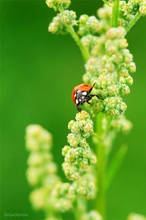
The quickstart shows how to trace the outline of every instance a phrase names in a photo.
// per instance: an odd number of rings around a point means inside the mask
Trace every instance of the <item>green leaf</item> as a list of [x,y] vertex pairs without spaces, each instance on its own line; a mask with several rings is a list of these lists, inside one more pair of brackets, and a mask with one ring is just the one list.
[[127,151],[128,146],[126,145],[122,145],[117,152],[111,162],[109,168],[107,172],[106,181],[106,189],[108,188],[117,172],[122,162]]

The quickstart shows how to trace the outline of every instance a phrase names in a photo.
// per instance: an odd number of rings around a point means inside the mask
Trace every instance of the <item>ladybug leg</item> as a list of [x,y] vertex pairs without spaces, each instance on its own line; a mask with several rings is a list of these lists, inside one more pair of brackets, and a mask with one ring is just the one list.
[[89,101],[95,96],[97,95],[92,94],[90,95],[88,95],[86,101],[89,105],[90,104]]
[[98,99],[103,100],[105,100],[99,97],[100,96],[93,94],[91,94],[87,96],[86,102],[89,104],[92,104],[89,102],[95,95]]
[[98,96],[99,95],[95,95],[98,99],[103,100],[105,99]]
[[89,105],[92,104],[88,101],[90,100],[86,101]]
[[101,99],[98,95],[92,94],[90,96],[89,94],[90,99],[93,99],[91,98],[95,96],[99,99]]
[[98,99],[103,100],[105,100],[97,95],[93,94],[92,94],[88,96],[90,98],[88,100],[92,99],[92,97],[96,96]]
[[83,110],[78,106],[76,105],[77,110],[80,112]]
[[88,104],[92,104],[89,102],[92,98],[92,97],[96,96],[92,94],[87,96],[86,97],[85,103],[86,101]]
[[98,95],[94,95],[99,99],[101,99]]

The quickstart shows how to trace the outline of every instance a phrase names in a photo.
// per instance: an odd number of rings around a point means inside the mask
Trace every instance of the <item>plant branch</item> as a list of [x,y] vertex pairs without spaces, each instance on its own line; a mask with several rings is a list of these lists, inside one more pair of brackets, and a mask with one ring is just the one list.
[[112,14],[112,27],[117,27],[118,26],[118,22],[119,10],[119,0],[113,0]]
[[87,49],[84,47],[80,39],[72,27],[68,27],[68,32],[70,33],[72,37],[75,41],[79,47],[83,57],[84,61],[87,62],[87,61],[90,57],[90,56]]
[[97,132],[99,136],[99,141],[97,146],[97,150],[98,166],[98,172],[97,176],[98,190],[97,200],[95,201],[96,205],[95,203],[96,208],[100,213],[102,215],[102,219],[104,220],[106,219],[105,216],[106,198],[105,199],[106,194],[105,189],[106,171],[106,159],[107,161],[106,154],[106,149],[103,142],[103,130],[102,126],[104,115],[103,113],[99,113],[97,116]]
[[141,17],[140,12],[137,12],[134,18],[128,25],[126,29],[127,33],[129,32],[129,31],[135,24],[139,19]]
[[83,219],[83,216],[86,212],[86,202],[84,198],[80,196],[78,196],[77,195],[76,200],[74,204],[74,214],[75,220],[79,220]]
[[109,4],[108,0],[103,0],[104,3],[110,6],[110,2]]

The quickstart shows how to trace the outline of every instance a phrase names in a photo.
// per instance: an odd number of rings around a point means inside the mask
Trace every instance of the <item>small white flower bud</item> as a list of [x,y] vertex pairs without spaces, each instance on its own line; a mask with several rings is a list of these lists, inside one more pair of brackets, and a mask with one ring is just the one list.
[[66,145],[67,146],[63,146],[65,147],[62,149],[62,155],[65,156],[70,149],[70,147]]
[[78,134],[70,133],[70,135],[69,133],[67,137],[68,143],[69,143],[71,147],[77,147],[81,140],[82,139],[80,134]]
[[57,171],[57,167],[55,163],[53,162],[48,163],[45,167],[45,170],[47,174],[55,174]]
[[28,182],[32,185],[36,185],[40,182],[43,172],[43,170],[39,168],[35,167],[29,167],[26,174]]
[[81,24],[85,24],[88,19],[88,15],[85,14],[80,16],[79,21]]
[[72,120],[68,123],[68,129],[70,129],[71,131],[71,129],[75,122],[76,121]]
[[142,215],[134,213],[131,213],[128,217],[128,219],[126,220],[146,220],[146,217]]
[[79,123],[75,122],[72,127],[71,130],[72,133],[79,133],[80,131],[80,127]]
[[128,86],[124,84],[123,84],[120,89],[120,94],[122,95],[126,95],[130,93],[130,89],[129,86]]
[[90,34],[94,34],[97,33],[98,25],[98,20],[95,16],[81,15],[79,19],[79,29],[78,33],[83,36],[84,35]]
[[61,11],[69,7],[69,6],[71,2],[70,0],[46,0],[46,3],[49,8],[52,8],[56,11]]
[[90,119],[90,122],[88,119],[88,121],[84,127],[85,128],[83,128],[85,133],[89,133],[92,134],[93,132],[93,123]]
[[126,82],[127,85],[131,86],[133,83],[133,79],[130,75],[125,78]]
[[133,73],[136,71],[136,66],[134,62],[130,62],[128,67],[129,67],[130,72]]
[[146,14],[146,0],[142,0],[140,3],[140,6],[139,11],[142,16],[145,16]]
[[122,27],[119,27],[115,28],[111,28],[108,30],[106,35],[108,39],[119,38],[123,38],[126,34],[126,30]]
[[76,114],[76,120],[78,121],[83,120],[91,117],[89,115],[86,111],[82,111]]
[[42,164],[43,163],[43,159],[40,153],[36,152],[32,152],[29,157],[27,163],[28,161],[28,165],[31,166],[37,166]]
[[46,193],[47,193],[44,187],[40,188],[39,188],[32,191],[30,195],[30,200],[33,205],[34,208],[37,209],[41,209],[45,208],[46,204]]
[[50,24],[48,28],[48,31],[54,33],[58,32],[59,29],[58,28],[57,24],[54,22],[50,23]]

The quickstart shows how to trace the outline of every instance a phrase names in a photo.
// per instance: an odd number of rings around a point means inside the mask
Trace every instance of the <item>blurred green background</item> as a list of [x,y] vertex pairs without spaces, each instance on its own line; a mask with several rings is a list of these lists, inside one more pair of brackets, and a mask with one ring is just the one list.
[[[33,123],[42,125],[52,133],[54,138],[54,144],[53,153],[58,165],[60,175],[65,182],[65,178],[61,168],[62,159],[61,150],[66,143],[66,137],[68,133],[67,125],[68,121],[75,118],[76,110],[71,100],[71,90],[77,84],[81,83],[82,74],[85,72],[84,68],[84,64],[79,50],[72,38],[68,35],[62,36],[53,35],[47,32],[48,25],[55,13],[45,5],[45,1],[41,0],[20,0],[15,1],[1,0],[0,5],[1,9],[0,13],[1,19],[1,73],[2,77],[1,90],[2,101],[1,128],[1,183],[0,187],[1,191],[1,214],[0,219],[21,219],[20,217],[6,217],[4,213],[26,213],[28,217],[22,217],[22,219],[37,220],[43,220],[42,212],[37,213],[32,210],[28,199],[30,188],[26,180],[25,174],[27,166],[26,162],[28,155],[25,149],[25,143],[24,139],[26,126]],[[129,119],[133,122],[134,126],[132,132],[127,136],[118,135],[115,145],[115,151],[123,142],[128,143],[129,148],[125,159],[107,194],[107,220],[125,220],[127,216],[130,212],[136,212],[146,215],[146,140],[145,142],[146,131],[145,126],[146,122],[145,105],[146,83],[146,18],[141,18],[134,28],[127,35],[130,50],[134,56],[134,60],[137,65],[137,73],[133,74],[134,84],[131,88],[131,94],[124,98],[128,106],[126,114]],[[102,5],[102,1],[82,0],[73,0],[70,8],[76,11],[78,16],[84,13],[91,15],[96,14],[96,8]],[[64,220],[72,220],[69,215],[65,215]]]

